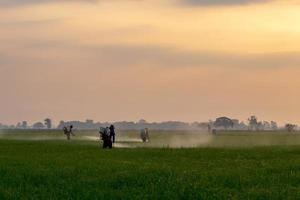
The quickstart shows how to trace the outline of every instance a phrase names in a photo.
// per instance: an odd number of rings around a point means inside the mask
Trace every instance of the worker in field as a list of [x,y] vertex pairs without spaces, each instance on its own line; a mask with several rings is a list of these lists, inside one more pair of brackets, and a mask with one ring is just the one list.
[[75,135],[73,131],[73,125],[70,125],[69,131],[72,136],[76,136]]
[[150,142],[149,131],[149,129],[147,128],[145,128],[146,138],[148,142]]
[[70,140],[71,139],[71,135],[74,136],[75,136],[74,132],[73,131],[73,125],[70,125],[69,130],[65,125],[63,129],[65,135],[67,136],[67,140]]
[[150,140],[149,136],[149,132],[148,128],[145,128],[141,130],[140,133],[141,138],[144,143],[151,141]]
[[110,133],[110,135],[112,143],[115,143],[115,138],[116,132],[115,134],[115,129],[114,125],[112,125],[109,127]]
[[100,128],[100,133],[99,131],[101,139],[103,142],[103,146],[104,150],[106,148],[110,148],[111,150],[114,138],[114,133],[112,133],[110,128],[108,127],[104,128]]

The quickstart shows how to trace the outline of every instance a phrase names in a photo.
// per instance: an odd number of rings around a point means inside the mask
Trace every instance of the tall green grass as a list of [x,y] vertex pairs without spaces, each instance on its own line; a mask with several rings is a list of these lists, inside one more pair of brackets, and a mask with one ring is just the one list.
[[28,141],[0,140],[0,199],[300,199],[300,146],[280,146],[241,148],[210,148],[176,149],[160,148],[156,149],[146,148],[103,150],[97,145],[90,145],[90,142],[76,141]]

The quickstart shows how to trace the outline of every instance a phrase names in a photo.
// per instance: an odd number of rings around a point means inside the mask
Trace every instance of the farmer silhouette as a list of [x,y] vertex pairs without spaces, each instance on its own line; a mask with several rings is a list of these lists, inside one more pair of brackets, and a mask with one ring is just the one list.
[[145,128],[141,130],[140,133],[141,138],[144,143],[148,142],[146,141],[150,142],[149,131],[149,129],[147,128]]
[[111,140],[114,144],[115,142],[115,129],[114,125],[112,125],[109,127]]
[[109,148],[111,149],[113,145],[113,144],[115,141],[115,128],[112,124],[110,127],[102,128],[100,128],[100,133],[99,131],[102,141],[103,139],[103,148],[106,149],[104,148]]
[[73,132],[73,125],[70,125],[69,130],[65,125],[63,129],[65,135],[67,136],[67,140],[70,140],[71,139],[71,135],[75,136]]

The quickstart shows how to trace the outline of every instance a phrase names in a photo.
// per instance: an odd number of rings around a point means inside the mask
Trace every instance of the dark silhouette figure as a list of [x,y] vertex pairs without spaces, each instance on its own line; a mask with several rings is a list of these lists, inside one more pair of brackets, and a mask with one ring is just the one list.
[[115,129],[114,125],[111,125],[109,128],[110,132],[110,136],[113,143],[115,143],[115,137],[116,133],[115,135]]
[[150,142],[149,132],[148,128],[144,128],[146,129],[142,129],[140,133],[141,138],[144,143],[149,142]]
[[71,135],[74,136],[76,135],[73,133],[73,125],[70,125],[69,130],[65,125],[63,129],[65,135],[67,136],[67,140],[70,140],[71,139]]
[[102,141],[103,139],[103,146],[104,150],[106,148],[110,148],[110,149],[112,148],[113,140],[114,140],[109,127],[105,127],[107,128],[100,128],[100,133],[99,131],[100,135]]

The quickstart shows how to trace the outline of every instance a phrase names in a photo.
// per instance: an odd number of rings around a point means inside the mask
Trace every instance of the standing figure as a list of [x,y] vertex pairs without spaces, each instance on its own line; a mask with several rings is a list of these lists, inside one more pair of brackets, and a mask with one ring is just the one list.
[[114,125],[111,125],[109,128],[110,132],[110,136],[113,144],[114,142],[115,144],[115,137],[116,133],[115,135],[115,129]]
[[99,131],[102,141],[103,139],[103,147],[104,149],[106,148],[110,148],[111,150],[112,146],[112,139],[110,130],[107,126],[106,128],[100,128],[100,133]]
[[149,129],[147,128],[145,128],[146,138],[148,142],[150,142],[149,131]]
[[63,129],[65,135],[67,136],[67,140],[70,140],[71,139],[71,135],[74,136],[76,135],[73,133],[73,125],[70,125],[69,130],[65,125]]
[[148,143],[150,139],[149,138],[149,133],[148,128],[144,128],[146,129],[142,129],[140,132],[140,135],[143,142],[146,143],[148,140]]
[[65,126],[64,125],[63,130],[64,134],[67,136],[67,140],[70,140],[70,136],[68,132],[68,128]]
[[70,125],[69,131],[72,136],[76,136],[75,135],[73,131],[73,125]]

